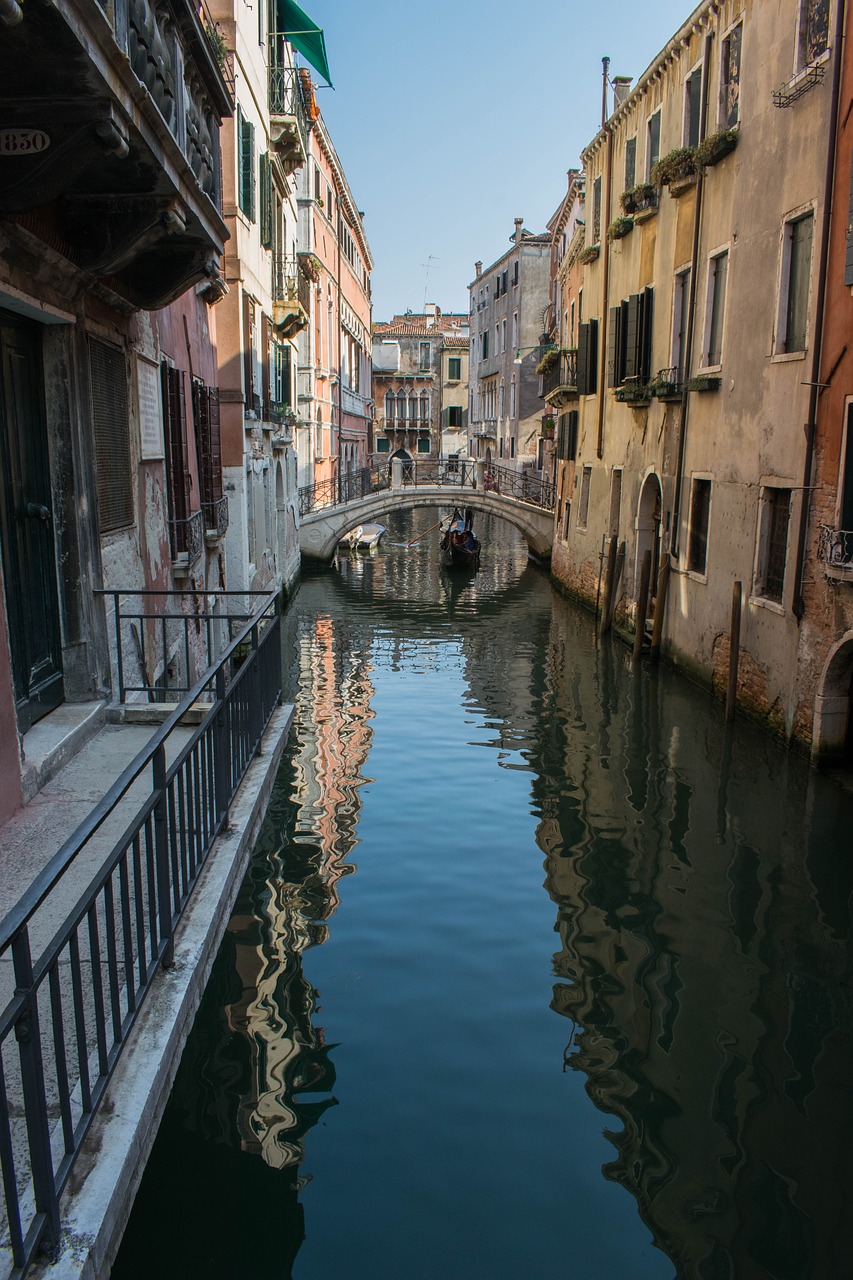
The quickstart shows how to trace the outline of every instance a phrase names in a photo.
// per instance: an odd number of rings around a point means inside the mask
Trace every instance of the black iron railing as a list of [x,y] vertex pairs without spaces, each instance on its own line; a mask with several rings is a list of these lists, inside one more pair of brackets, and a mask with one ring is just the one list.
[[202,502],[202,510],[206,537],[217,538],[223,536],[228,529],[229,517],[228,499],[226,495],[219,499],[211,502]]
[[274,302],[290,306],[300,305],[307,319],[310,314],[311,308],[310,292],[311,284],[300,266],[297,258],[292,255],[273,254],[272,263],[272,295]]
[[[12,963],[0,965],[6,1002],[0,1017],[0,1151],[6,1215],[2,1230],[15,1275],[20,1275],[39,1251],[50,1251],[60,1240],[59,1198],[122,1049],[160,965],[172,962],[174,932],[217,834],[226,823],[229,806],[281,695],[280,621],[277,595],[266,597],[210,669],[203,674],[154,736],[45,868],[16,907],[0,922],[0,957]],[[58,931],[34,959],[31,944],[33,918],[81,854],[98,860],[100,868]],[[182,741],[173,737],[188,709],[201,701],[211,704],[199,725]],[[167,746],[176,754],[167,764]]]
[[528,471],[518,472],[505,467],[493,466],[487,471],[484,487],[504,496],[549,510],[554,509],[556,499],[555,486],[550,482],[539,477],[536,473]]
[[577,366],[575,350],[563,350],[559,354],[553,365],[541,375],[541,387],[540,394],[542,398],[559,389],[569,393],[577,394]]
[[[391,483],[391,465],[346,474],[299,490],[300,515],[304,516],[319,509],[336,506],[389,488]],[[401,480],[404,486],[430,486],[478,489],[477,466],[473,461],[410,458],[403,460]],[[554,509],[556,499],[554,485],[530,472],[518,472],[505,468],[494,466],[486,471],[483,487],[484,491],[490,491],[548,510]]]
[[114,686],[120,703],[142,699],[149,702],[173,701],[187,692],[201,674],[211,668],[239,631],[252,616],[260,601],[270,598],[268,592],[232,591],[197,592],[145,589],[125,592],[102,590],[95,593],[105,598],[108,624],[111,628],[111,653],[114,666]]
[[381,491],[390,487],[390,475],[389,468],[384,466],[379,468],[362,468],[352,472],[347,472],[314,485],[300,488],[299,495],[300,515],[303,516],[322,508],[335,506],[367,496],[371,493]]
[[170,541],[173,562],[178,564],[182,563],[192,566],[201,555],[204,545],[204,517],[200,509],[187,518],[169,521]]
[[819,531],[817,553],[818,559],[827,565],[853,569],[853,531],[838,530],[825,525],[820,525]]

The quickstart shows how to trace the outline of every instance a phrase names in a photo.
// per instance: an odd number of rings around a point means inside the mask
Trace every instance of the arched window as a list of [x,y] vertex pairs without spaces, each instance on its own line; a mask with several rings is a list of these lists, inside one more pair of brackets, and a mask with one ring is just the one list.
[[397,394],[397,426],[405,426],[406,415],[407,398],[404,390],[400,389]]
[[385,412],[386,422],[390,424],[394,421],[396,410],[396,399],[393,392],[389,390],[386,394],[385,399]]
[[410,421],[413,425],[417,423],[418,411],[418,399],[417,394],[413,392],[409,401],[409,417]]
[[428,425],[430,420],[430,398],[428,392],[422,392],[420,398],[420,421],[422,425]]

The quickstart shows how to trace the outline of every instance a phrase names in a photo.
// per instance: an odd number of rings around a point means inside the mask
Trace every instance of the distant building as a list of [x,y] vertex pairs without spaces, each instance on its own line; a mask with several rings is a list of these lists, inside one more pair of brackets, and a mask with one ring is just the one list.
[[336,480],[369,464],[373,415],[370,355],[371,296],[369,279],[373,263],[360,211],[316,103],[309,138],[308,161],[303,170],[299,194],[301,264],[310,274],[310,323],[300,337],[297,433],[299,487]]
[[434,304],[428,304],[423,314],[407,312],[373,326],[373,383],[376,408],[375,454],[379,456],[393,454],[447,456],[446,443],[453,454],[465,449],[466,406],[468,387],[468,316],[460,313],[444,313]]
[[510,249],[483,271],[481,262],[476,264],[476,279],[469,285],[470,305],[469,451],[473,457],[517,469],[534,469],[539,464],[543,408],[539,395],[537,366],[547,343],[546,324],[549,299],[549,266],[552,238],[546,233],[535,235],[523,229],[523,219],[517,218]]

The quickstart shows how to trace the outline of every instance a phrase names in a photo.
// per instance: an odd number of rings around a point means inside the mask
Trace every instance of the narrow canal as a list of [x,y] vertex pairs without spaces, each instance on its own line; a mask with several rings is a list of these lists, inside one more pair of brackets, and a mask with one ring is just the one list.
[[286,698],[297,705],[296,724],[265,824],[185,1054],[113,1275],[116,1280],[481,1280],[841,1280],[853,1276],[851,924],[853,797],[743,722],[727,737],[720,710],[705,693],[667,670],[631,672],[628,652],[617,640],[597,648],[591,618],[554,592],[508,525],[482,521],[483,567],[473,580],[441,577],[433,534],[406,548],[438,516],[423,512],[391,521],[379,555],[342,560],[338,572],[304,581],[285,619]]

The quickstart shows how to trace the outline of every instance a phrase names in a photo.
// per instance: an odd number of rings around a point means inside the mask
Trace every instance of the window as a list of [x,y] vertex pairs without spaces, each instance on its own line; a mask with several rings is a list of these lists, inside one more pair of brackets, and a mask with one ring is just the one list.
[[376,449],[377,453],[386,453],[390,452],[390,440],[386,437],[378,437],[376,441]]
[[766,599],[781,604],[784,590],[790,510],[791,492],[789,488],[766,487],[763,492],[759,526],[759,542],[754,593]]
[[192,391],[193,420],[195,424],[198,459],[201,506],[205,516],[205,528],[217,529],[219,518],[217,508],[223,496],[222,461],[220,430],[219,389],[207,387],[200,379],[192,378]]
[[519,281],[519,261],[515,260],[513,267],[513,280],[512,282],[514,287],[518,285]]
[[611,488],[608,532],[610,537],[618,537],[621,509],[622,481],[622,469],[614,469],[611,476]]
[[513,376],[510,386],[510,417],[514,420],[517,416],[517,385],[515,377]]
[[676,273],[674,278],[673,295],[671,365],[677,370],[676,383],[684,380],[685,369],[687,325],[689,310],[690,280],[691,274],[690,267]]
[[272,172],[269,153],[265,152],[259,156],[260,182],[260,235],[261,243],[264,248],[271,248],[274,240],[274,206]]
[[560,415],[558,422],[557,447],[556,451],[558,459],[571,461],[575,460],[577,455],[577,445],[579,413],[576,409]]
[[562,540],[564,541],[568,540],[569,532],[570,531],[571,501],[566,501],[563,521],[562,534]]
[[516,441],[514,437],[511,437],[510,442],[510,457],[515,459],[516,449]]
[[486,360],[489,355],[489,334],[487,329],[481,334],[481,359]]
[[389,390],[385,396],[385,413],[386,423],[393,424],[396,416],[396,397],[393,392]]
[[500,350],[500,328],[499,323],[495,323],[494,330],[494,354],[497,355]]
[[417,444],[417,452],[420,454],[429,454],[431,447],[429,438],[425,436],[418,439]]
[[582,470],[580,496],[578,518],[578,528],[587,528],[589,507],[591,478],[591,466],[584,466]]
[[451,428],[461,428],[463,425],[463,411],[461,406],[449,406],[447,412],[447,425]]
[[636,184],[636,136],[628,139],[626,143],[625,156],[624,189],[629,190]]
[[688,555],[688,570],[704,575],[706,571],[707,549],[710,507],[711,480],[703,478],[693,478],[692,490]]
[[519,343],[519,329],[518,312],[514,312],[512,316],[511,341],[512,349],[517,350]]
[[460,357],[451,357],[448,361],[448,381],[457,381],[461,380],[461,366],[462,362]]
[[578,328],[577,365],[578,395],[594,394],[597,389],[598,345],[598,320],[592,320],[586,323],[579,323]]
[[419,345],[419,369],[422,371],[429,371],[431,360],[431,348],[429,342],[421,342]]
[[242,110],[238,105],[237,120],[239,139],[238,204],[243,213],[253,222],[255,221],[255,177],[254,154],[254,125],[244,117]]
[[696,147],[700,140],[701,103],[702,95],[702,65],[692,71],[685,81],[683,130],[683,146]]
[[601,211],[602,189],[602,180],[600,176],[594,180],[593,187],[592,214],[592,243],[599,243],[601,238]]
[[161,367],[165,446],[166,477],[170,516],[170,535],[172,559],[188,551],[188,519],[190,515],[190,478],[186,418],[186,407],[184,373],[180,370],[171,367],[164,361]]
[[648,383],[651,377],[653,310],[653,289],[647,288],[640,294],[634,295],[610,310],[607,343],[607,357],[608,387],[615,388],[628,381],[641,385]]
[[722,346],[727,283],[728,259],[728,250],[711,257],[709,264],[705,330],[706,338],[702,364],[707,367],[719,366],[722,361]]
[[721,77],[719,115],[719,128],[724,129],[732,128],[739,123],[739,95],[741,62],[742,24],[738,24],[730,30],[722,42],[721,61]]
[[508,272],[504,271],[501,278],[502,282],[502,291],[504,294],[507,292],[508,282]]
[[655,114],[649,117],[647,124],[646,169],[646,180],[649,180],[653,166],[660,157],[661,113],[659,109]]
[[132,467],[129,424],[126,360],[123,350],[89,337],[89,363],[97,484],[97,509],[101,533],[131,525],[134,521],[134,473]]
[[505,318],[501,322],[501,351],[502,353],[506,351],[507,332],[507,322]]
[[800,6],[796,70],[800,71],[821,58],[828,51],[829,14],[830,0],[801,0]]
[[501,295],[501,276],[502,275],[498,274],[495,279],[495,295],[494,295],[497,300]]
[[503,381],[501,381],[499,389],[499,410],[498,408],[499,417],[502,418],[505,416],[505,387]]
[[314,196],[316,201],[321,201],[321,180],[319,167],[315,165],[314,170]]
[[776,353],[805,352],[806,344],[814,214],[810,211],[804,215],[786,222],[783,231],[779,308],[777,326]]

